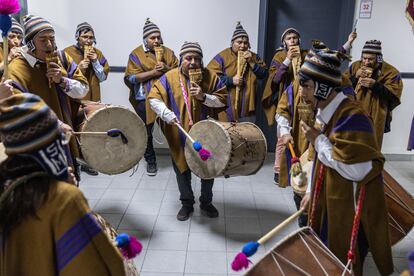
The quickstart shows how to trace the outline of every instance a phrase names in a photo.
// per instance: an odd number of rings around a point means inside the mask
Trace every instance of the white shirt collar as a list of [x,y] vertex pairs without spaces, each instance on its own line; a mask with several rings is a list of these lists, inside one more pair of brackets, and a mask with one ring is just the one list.
[[34,68],[35,65],[38,61],[43,62],[33,56],[28,52],[28,48],[27,46],[23,46],[22,49],[22,54],[25,59],[26,59],[30,66]]
[[347,98],[342,92],[339,92],[335,97],[326,107],[322,109],[318,108],[316,117],[317,121],[324,124],[325,125],[329,123],[329,122],[336,110],[343,100]]
[[145,43],[143,43],[142,46],[144,50],[144,52],[149,52],[150,50],[150,49],[146,47]]

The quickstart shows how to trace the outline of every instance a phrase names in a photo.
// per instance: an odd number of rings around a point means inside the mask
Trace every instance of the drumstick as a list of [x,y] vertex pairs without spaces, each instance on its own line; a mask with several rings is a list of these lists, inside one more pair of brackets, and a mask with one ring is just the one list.
[[290,171],[293,176],[296,176],[302,173],[302,170],[299,158],[298,159],[294,151],[293,146],[290,142],[288,144],[290,152],[292,156],[291,161],[291,169]]
[[204,161],[208,160],[212,155],[208,150],[204,149],[199,141],[195,141],[189,134],[179,123],[175,122],[174,124],[178,127],[181,132],[189,139],[193,146],[194,150],[198,152],[201,159]]
[[283,228],[294,220],[302,213],[305,211],[305,208],[301,208],[281,223],[275,227],[266,234],[256,242],[249,242],[244,245],[242,252],[238,253],[232,263],[232,269],[237,272],[243,268],[247,269],[250,261],[249,262],[248,258],[256,253],[258,248],[266,242],[276,234]]
[[121,136],[122,142],[125,144],[129,143],[128,142],[128,140],[121,130],[117,129],[113,128],[115,129],[111,129],[105,132],[76,132],[72,131],[71,133],[75,135],[103,135],[108,136],[114,138],[120,136]]

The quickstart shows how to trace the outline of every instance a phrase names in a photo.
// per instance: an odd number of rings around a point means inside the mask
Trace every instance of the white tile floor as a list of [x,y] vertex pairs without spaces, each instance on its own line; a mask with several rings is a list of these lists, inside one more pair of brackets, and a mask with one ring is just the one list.
[[[158,156],[159,173],[154,178],[145,174],[145,162],[141,161],[138,171],[131,177],[131,172],[113,176],[101,175],[94,177],[83,174],[80,187],[87,197],[92,208],[104,216],[116,229],[136,235],[144,245],[144,251],[134,260],[142,276],[241,275],[231,270],[230,264],[235,255],[247,241],[256,240],[295,211],[291,188],[281,189],[273,184],[273,157],[270,153],[263,167],[255,176],[216,179],[213,190],[214,194],[213,202],[220,212],[220,217],[213,219],[201,216],[197,202],[192,218],[184,222],[176,221],[176,215],[180,207],[179,196],[174,173],[169,156]],[[414,194],[414,162],[399,162],[395,161],[386,163],[386,168],[410,193]],[[407,237],[393,248],[393,252],[396,275],[407,267],[406,257],[408,252],[414,249],[414,230]],[[255,254],[251,261],[256,261],[279,240],[297,228],[297,223],[292,223]],[[365,275],[378,275],[372,259],[368,257],[365,267]],[[193,189],[197,199],[200,193],[200,181],[193,176]]]

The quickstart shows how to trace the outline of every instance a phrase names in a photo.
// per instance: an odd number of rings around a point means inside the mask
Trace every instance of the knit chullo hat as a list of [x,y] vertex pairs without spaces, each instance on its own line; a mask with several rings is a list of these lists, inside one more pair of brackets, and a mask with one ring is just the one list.
[[67,169],[68,166],[65,152],[63,148],[60,130],[58,126],[58,120],[55,114],[45,103],[41,98],[30,93],[22,93],[6,98],[0,102],[0,136],[5,148],[5,152],[8,156],[17,155],[27,155],[31,157],[43,167],[47,173],[63,180],[67,179],[68,172]]
[[53,30],[54,32],[54,29],[50,22],[41,17],[33,15],[28,15],[23,18],[24,22],[25,36],[25,40],[26,44],[30,44],[30,43],[37,34],[43,31],[49,30]]
[[[83,32],[87,32],[91,31],[93,33],[94,37],[95,35],[94,31],[92,27],[89,23],[85,22],[84,22],[77,25],[75,35],[75,39],[78,40],[81,33]],[[96,43],[95,39],[94,42],[95,43]]]
[[22,26],[16,19],[12,18],[11,17],[12,23],[12,27],[11,25],[10,32],[11,32],[20,33],[18,34],[24,35],[24,30]]
[[143,38],[145,39],[151,34],[157,32],[161,33],[161,32],[158,26],[152,22],[151,22],[149,18],[147,18],[143,28]]
[[315,83],[315,87],[314,96],[321,100],[326,100],[331,93],[333,89],[341,86],[342,78],[340,67],[342,60],[342,55],[337,51],[330,50],[326,48],[322,50],[318,50],[314,49],[310,51],[306,56],[303,64],[299,72],[299,75],[301,79],[307,80],[312,79]]
[[185,54],[192,52],[197,53],[203,57],[203,53],[201,47],[198,42],[187,42],[187,41],[182,45],[179,56],[180,56],[181,59]]
[[382,55],[382,52],[381,41],[375,40],[368,40],[370,41],[366,41],[365,45],[363,46],[362,53],[368,53],[373,54]]
[[281,38],[281,43],[283,46],[284,42],[285,36],[290,33],[295,33],[298,37],[299,39],[300,37],[300,33],[294,28],[288,28],[282,33]]
[[239,21],[238,21],[231,40],[232,42],[238,38],[243,37],[247,37],[248,40],[249,38],[249,37],[247,33],[244,29]]
[[365,45],[364,45],[362,50],[362,54],[366,53],[369,54],[375,54],[377,58],[377,62],[380,63],[382,62],[382,52],[381,41],[377,40],[368,40],[370,41],[366,41]]

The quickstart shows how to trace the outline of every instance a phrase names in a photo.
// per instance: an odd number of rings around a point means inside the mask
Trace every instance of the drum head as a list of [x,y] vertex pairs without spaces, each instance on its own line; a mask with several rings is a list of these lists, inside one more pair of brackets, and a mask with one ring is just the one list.
[[128,141],[125,145],[120,136],[116,137],[110,137],[106,135],[98,135],[80,134],[81,151],[84,159],[91,167],[102,173],[109,174],[118,174],[128,170],[138,163],[144,154],[146,148],[147,138],[147,134],[144,122],[133,112],[126,108],[115,106],[107,106],[94,112],[87,118],[82,128],[82,132],[106,132],[111,129],[119,129],[124,134]]
[[200,156],[194,149],[190,141],[187,138],[185,148],[185,157],[190,170],[195,174],[202,179],[211,179],[220,175],[224,170],[229,162],[231,150],[232,148],[230,136],[221,124],[213,120],[205,120],[197,123],[192,127],[189,133],[194,140],[198,140],[202,145],[206,149],[212,154],[212,157],[205,161],[201,160]]
[[0,143],[0,163],[1,163],[5,160],[7,159],[7,154],[6,156],[5,149],[3,143]]

